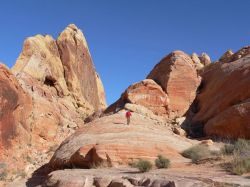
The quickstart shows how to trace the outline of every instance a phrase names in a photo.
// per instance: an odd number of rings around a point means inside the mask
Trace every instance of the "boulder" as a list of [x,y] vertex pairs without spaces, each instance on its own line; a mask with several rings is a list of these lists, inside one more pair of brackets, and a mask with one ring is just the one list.
[[128,87],[117,102],[110,106],[106,111],[116,111],[120,109],[124,108],[125,104],[128,103],[139,105],[144,107],[152,111],[154,114],[159,115],[167,115],[168,113],[168,98],[166,94],[159,85],[154,82],[154,81],[150,79],[147,79],[140,82],[134,84]]
[[[249,119],[250,113],[249,106],[250,92],[249,88],[250,80],[249,78],[250,74],[250,66],[249,54],[244,54],[243,57],[235,61],[228,63],[214,63],[209,67],[205,68],[202,74],[202,83],[199,92],[195,101],[195,106],[194,115],[192,119],[192,126],[204,126],[204,133],[207,135],[214,135],[226,138],[250,138],[250,130]],[[244,48],[232,55],[241,54],[246,53],[247,49]]]
[[168,97],[169,101],[167,107],[168,105],[168,113],[170,118],[174,118],[183,116],[187,111],[195,98],[197,89],[200,83],[200,77],[198,76],[192,60],[188,55],[181,51],[176,51],[171,53],[158,63],[150,73],[147,77],[148,79],[152,79],[161,86],[166,93]]

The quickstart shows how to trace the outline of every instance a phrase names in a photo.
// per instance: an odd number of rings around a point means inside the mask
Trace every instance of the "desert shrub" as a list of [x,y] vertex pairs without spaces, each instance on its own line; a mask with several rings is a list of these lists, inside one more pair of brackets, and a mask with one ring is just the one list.
[[203,145],[198,145],[194,146],[183,151],[182,154],[184,157],[192,159],[192,162],[195,163],[196,163],[201,160],[204,159],[210,158],[213,154],[212,153],[207,146]]
[[155,161],[155,164],[157,168],[169,168],[170,166],[170,160],[165,157],[161,155],[158,155],[158,157]]
[[0,171],[0,181],[4,181],[7,177],[7,170],[6,169],[2,169],[4,170]]
[[227,169],[231,172],[238,175],[242,175],[242,174],[250,172],[250,140],[240,139],[238,139],[238,140],[230,144],[226,144],[221,150],[222,153],[226,155],[232,155],[232,159],[231,161],[227,163]]
[[250,158],[243,158],[237,157],[239,158],[235,158],[231,161],[230,166],[230,171],[235,174],[239,175],[243,175],[242,174],[250,172]]
[[138,168],[140,172],[148,172],[151,168],[152,170],[152,163],[150,161],[141,159],[139,161],[130,163],[129,165],[133,167]]
[[240,156],[246,157],[250,157],[250,140],[240,139],[237,140],[237,141],[231,144],[225,144],[223,148],[221,150],[222,153],[226,155],[233,155],[238,154]]
[[234,145],[230,144],[225,144],[221,149],[221,153],[225,155],[229,155],[233,154],[234,150]]

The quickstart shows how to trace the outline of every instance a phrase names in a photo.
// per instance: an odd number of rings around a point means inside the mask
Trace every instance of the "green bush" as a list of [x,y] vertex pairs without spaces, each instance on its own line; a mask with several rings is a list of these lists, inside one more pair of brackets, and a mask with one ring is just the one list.
[[162,156],[163,155],[158,155],[158,157],[155,161],[155,164],[157,168],[169,168],[170,166],[170,160]]
[[194,146],[182,152],[182,154],[184,157],[192,159],[192,162],[195,163],[196,163],[201,160],[204,159],[210,158],[212,155],[212,153],[207,146],[203,145],[198,145]]
[[152,163],[150,161],[141,159],[140,160],[132,164],[131,165],[139,169],[140,172],[147,172],[152,169]]

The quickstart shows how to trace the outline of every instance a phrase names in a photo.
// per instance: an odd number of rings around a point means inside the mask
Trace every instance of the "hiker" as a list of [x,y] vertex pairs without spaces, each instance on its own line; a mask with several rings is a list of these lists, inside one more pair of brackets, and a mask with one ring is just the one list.
[[131,124],[130,123],[130,118],[132,115],[133,114],[129,111],[127,111],[126,114],[127,121],[127,125]]

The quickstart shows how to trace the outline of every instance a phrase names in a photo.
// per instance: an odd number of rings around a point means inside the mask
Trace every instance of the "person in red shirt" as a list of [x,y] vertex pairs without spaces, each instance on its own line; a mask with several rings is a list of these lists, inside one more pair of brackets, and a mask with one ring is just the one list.
[[132,115],[131,111],[127,111],[126,114],[127,121],[127,125],[131,124],[130,123],[130,119]]

